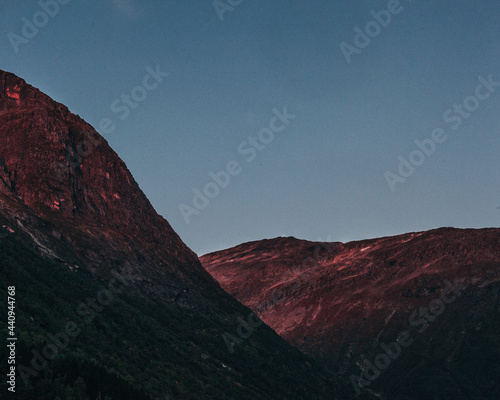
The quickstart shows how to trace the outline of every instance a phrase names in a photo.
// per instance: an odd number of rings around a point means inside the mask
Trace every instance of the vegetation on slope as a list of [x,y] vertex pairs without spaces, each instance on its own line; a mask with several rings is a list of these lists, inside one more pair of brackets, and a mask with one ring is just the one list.
[[[127,400],[172,399],[194,400],[217,399],[251,400],[258,399],[340,399],[352,397],[351,388],[343,381],[324,372],[312,361],[287,344],[265,325],[258,326],[250,337],[237,344],[232,354],[222,336],[227,332],[237,336],[238,320],[221,315],[221,309],[202,310],[182,308],[175,304],[167,304],[157,299],[140,296],[137,292],[127,291],[127,286],[117,279],[112,284],[123,291],[104,297],[112,277],[94,278],[82,268],[70,270],[67,266],[41,256],[34,250],[11,235],[0,241],[0,308],[6,316],[7,286],[16,286],[16,353],[18,373],[15,395],[9,397],[15,399],[62,399],[66,400],[105,399]],[[220,305],[228,315],[240,315],[244,320],[251,311],[235,302],[236,310],[221,301]],[[46,359],[48,365],[39,371],[31,365],[35,353]],[[0,337],[7,338],[7,325],[2,315],[0,326]],[[63,332],[67,332],[68,324],[73,335],[66,343]],[[2,379],[0,391],[8,394],[6,380]],[[2,359],[6,360],[6,347],[2,345]],[[55,347],[57,354],[53,360],[48,360],[47,356],[53,357]],[[105,304],[93,302],[98,296]],[[27,381],[27,386],[20,374],[21,369]],[[40,367],[44,363],[39,358],[36,365]]]

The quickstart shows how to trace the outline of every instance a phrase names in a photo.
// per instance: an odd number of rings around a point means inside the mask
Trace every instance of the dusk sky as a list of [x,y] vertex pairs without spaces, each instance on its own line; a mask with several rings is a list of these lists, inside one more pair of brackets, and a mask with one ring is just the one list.
[[390,1],[225,0],[217,1],[104,0],[98,1],[64,0],[0,0],[0,68],[16,74],[92,124],[124,161],[156,209],[195,252],[201,254],[258,239],[287,235],[310,240],[348,241],[431,229],[443,226],[479,228],[500,226],[500,112],[500,2],[492,0]]

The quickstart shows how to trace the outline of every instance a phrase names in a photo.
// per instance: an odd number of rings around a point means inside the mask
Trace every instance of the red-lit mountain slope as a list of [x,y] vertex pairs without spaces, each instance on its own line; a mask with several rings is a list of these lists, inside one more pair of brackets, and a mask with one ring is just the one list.
[[[188,279],[211,281],[199,265],[196,255],[184,244],[165,219],[158,215],[139,187],[123,162],[96,131],[88,124],[61,104],[57,103],[13,74],[0,71],[0,193],[6,198],[5,203],[15,207],[15,203],[27,206],[41,217],[56,224],[56,237],[67,230],[78,236],[78,231],[86,232],[85,242],[66,234],[83,257],[93,261],[87,265],[91,269],[109,269],[119,264],[116,255],[121,252],[135,254],[139,263],[127,261],[151,273],[181,271]],[[86,244],[87,239],[101,251],[96,255],[96,248]]]
[[[443,228],[430,231],[345,243],[319,243],[287,238],[280,238],[252,242],[202,256],[202,264],[220,283],[225,290],[257,313],[265,322],[290,343],[307,353],[328,362],[348,377],[352,374],[360,375],[366,360],[373,360],[381,351],[381,343],[395,342],[400,332],[408,331],[415,343],[401,357],[406,361],[394,362],[389,371],[371,386],[379,386],[381,393],[403,396],[398,390],[402,385],[420,377],[414,384],[424,388],[433,374],[439,376],[432,368],[448,371],[445,380],[463,381],[471,385],[479,382],[487,387],[493,372],[500,372],[500,302],[499,298],[500,276],[500,229],[463,229]],[[458,284],[459,297],[448,290],[450,284]],[[457,388],[457,398],[476,398],[462,394]],[[499,385],[495,384],[495,395],[500,394]],[[485,360],[492,357],[495,361],[489,365]],[[442,295],[452,302],[443,303]],[[398,385],[391,379],[398,375]],[[477,341],[484,344],[480,346],[471,345]],[[433,393],[418,393],[424,397]],[[467,361],[458,361],[465,356]]]

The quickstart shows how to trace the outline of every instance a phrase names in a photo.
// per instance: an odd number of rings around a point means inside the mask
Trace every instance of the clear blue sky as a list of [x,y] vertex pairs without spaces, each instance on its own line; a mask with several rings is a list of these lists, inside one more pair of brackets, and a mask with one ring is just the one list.
[[[91,123],[108,141],[126,163],[151,202],[198,255],[251,240],[287,235],[313,240],[326,239],[344,241],[425,230],[442,226],[473,227],[500,226],[500,173],[499,168],[500,87],[479,88],[480,100],[475,100],[480,76],[500,83],[500,3],[496,0],[402,1],[399,8],[391,1],[243,0],[219,18],[212,1],[108,0],[92,1],[70,0],[45,19],[36,0],[0,0],[0,67],[22,77]],[[202,190],[212,180],[208,173],[223,170],[231,159],[237,161],[241,170],[199,214],[190,216],[188,225],[178,206],[183,203],[193,208],[193,187]],[[406,159],[418,148],[414,141],[431,138],[433,130],[441,128],[446,138],[423,162],[419,153],[412,154],[417,165],[411,175],[395,183],[392,191],[384,175],[388,171],[398,175],[399,155]],[[390,7],[395,11],[386,27],[369,24],[373,37],[366,47],[351,53],[349,64],[339,45],[343,42],[354,47],[355,26],[363,30],[374,17],[369,13]],[[264,147],[250,160],[249,139],[270,125],[275,110],[285,109],[296,117]],[[148,67],[170,72],[153,90],[140,89]],[[127,116],[120,101],[122,94],[130,95],[133,90],[136,98],[147,97],[141,102],[131,103]],[[104,117],[113,121],[115,130],[106,134],[99,126]],[[40,26],[36,33],[22,26],[34,19]],[[145,82],[151,89],[156,81],[149,79]],[[453,130],[459,117],[463,124]],[[122,111],[111,111],[112,103]]]

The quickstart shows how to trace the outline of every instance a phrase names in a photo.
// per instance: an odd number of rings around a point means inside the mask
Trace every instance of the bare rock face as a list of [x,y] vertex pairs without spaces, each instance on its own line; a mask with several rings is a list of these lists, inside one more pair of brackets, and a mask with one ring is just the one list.
[[[0,199],[5,208],[8,204],[11,212],[17,207],[18,219],[22,225],[34,225],[27,220],[27,212],[36,219],[32,214],[54,225],[54,230],[77,249],[87,268],[93,272],[108,271],[113,268],[139,268],[138,279],[148,280],[156,274],[169,274],[181,279],[174,283],[171,292],[165,288],[156,288],[171,295],[193,282],[201,280],[214,284],[213,280],[201,266],[196,255],[184,244],[165,219],[158,215],[122,161],[101,136],[88,124],[61,104],[54,101],[13,74],[0,71]],[[46,238],[40,233],[39,243],[57,240],[53,238]],[[31,231],[36,230],[36,226],[31,226]]]

